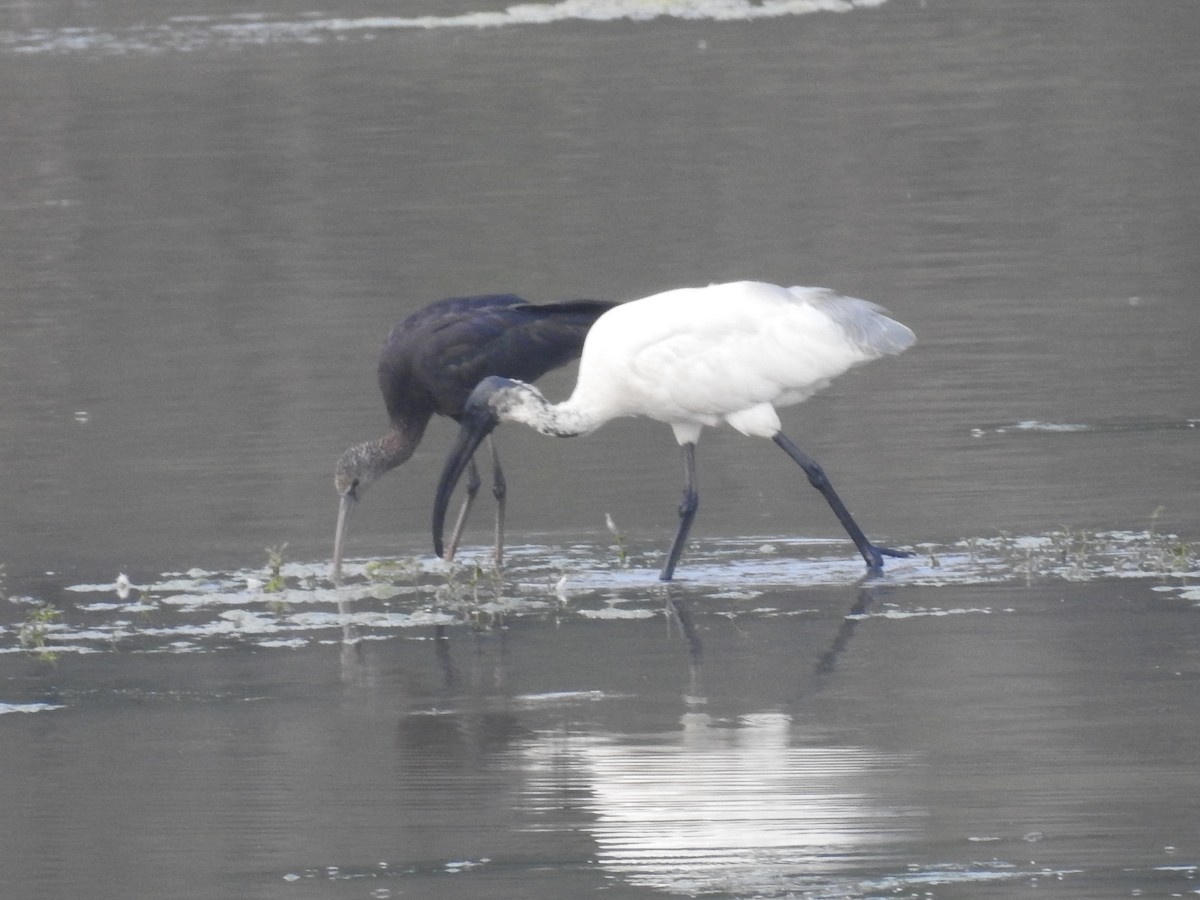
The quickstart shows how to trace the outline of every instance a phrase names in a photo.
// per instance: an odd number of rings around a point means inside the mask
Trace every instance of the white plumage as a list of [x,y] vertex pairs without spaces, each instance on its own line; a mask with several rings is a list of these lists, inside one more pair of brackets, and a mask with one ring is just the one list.
[[566,436],[589,433],[615,417],[644,416],[670,424],[684,450],[685,493],[676,540],[661,577],[670,580],[696,509],[694,447],[702,428],[726,422],[746,435],[771,438],[805,470],[812,485],[822,492],[872,570],[882,566],[881,555],[904,555],[869,544],[818,466],[783,434],[776,408],[802,402],[852,366],[908,348],[915,340],[914,333],[869,301],[839,296],[828,290],[744,281],[668,291],[617,306],[596,320],[584,343],[576,387],[568,401],[551,405],[533,386],[503,378],[486,378],[468,400],[459,441],[451,452],[435,504],[435,544],[440,556],[441,517],[454,485],[478,443],[501,421],[519,421],[547,434]]
[[771,438],[781,427],[773,408],[802,402],[848,368],[887,353],[898,353],[914,342],[914,334],[867,301],[838,296],[822,288],[784,287],[758,282],[735,283],[672,290],[618,306],[601,316],[590,330],[583,349],[576,388],[566,406],[589,412],[593,430],[605,421],[622,416],[645,416],[673,425],[680,442],[695,441],[700,426],[726,422],[745,434]]

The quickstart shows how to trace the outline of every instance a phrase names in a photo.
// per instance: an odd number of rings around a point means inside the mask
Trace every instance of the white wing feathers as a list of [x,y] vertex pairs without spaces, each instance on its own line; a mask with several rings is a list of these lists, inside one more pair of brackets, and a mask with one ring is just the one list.
[[[604,419],[639,413],[675,425],[690,438],[703,425],[716,425],[723,419],[745,433],[770,436],[780,429],[773,407],[798,403],[826,386],[830,380],[855,365],[906,349],[916,340],[912,332],[869,301],[839,296],[823,288],[785,287],[755,282],[739,282],[669,291],[615,308],[597,321],[586,341],[573,403],[580,400]],[[603,370],[604,381],[588,377],[588,372]],[[589,356],[604,364],[590,367]]]

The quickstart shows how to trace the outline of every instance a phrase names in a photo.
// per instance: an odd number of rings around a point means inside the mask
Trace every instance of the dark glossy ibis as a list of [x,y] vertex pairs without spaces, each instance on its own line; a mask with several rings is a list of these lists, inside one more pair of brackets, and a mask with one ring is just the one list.
[[[426,306],[397,323],[383,344],[378,363],[378,377],[391,425],[384,437],[351,447],[338,459],[334,482],[340,498],[333,561],[334,578],[339,578],[348,518],[356,502],[377,478],[408,460],[420,442],[430,419],[435,413],[458,420],[471,390],[485,377],[496,374],[530,382],[578,357],[589,327],[614,304],[595,300],[579,300],[537,305],[511,295],[489,295],[445,299]],[[493,444],[494,492],[498,500],[496,561],[501,561],[505,485],[498,457]],[[447,553],[451,558],[480,481],[473,460],[469,460],[470,474],[469,490]]]
[[677,534],[660,577],[671,580],[698,505],[695,477],[695,446],[702,428],[725,422],[746,435],[770,438],[804,470],[810,483],[823,495],[872,571],[882,568],[883,556],[909,555],[871,544],[834,490],[823,470],[782,432],[776,407],[802,402],[852,366],[910,347],[915,334],[874,304],[819,288],[785,287],[756,282],[739,282],[669,291],[619,305],[600,317],[586,338],[574,393],[563,403],[550,404],[537,389],[518,380],[494,377],[481,382],[467,402],[459,434],[439,482],[433,517],[434,546],[440,554],[445,513],[452,491],[477,445],[502,421],[522,422],[545,434],[565,437],[590,433],[612,418],[643,415],[670,424],[684,455],[684,495]]

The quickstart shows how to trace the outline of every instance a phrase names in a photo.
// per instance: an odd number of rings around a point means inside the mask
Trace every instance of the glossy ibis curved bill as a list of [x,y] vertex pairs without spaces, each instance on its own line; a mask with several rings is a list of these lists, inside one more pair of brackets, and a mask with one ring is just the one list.
[[[343,452],[336,465],[335,485],[340,498],[333,559],[333,578],[340,578],[348,519],[357,501],[374,481],[411,457],[434,413],[458,420],[471,390],[484,378],[496,374],[529,382],[579,357],[587,331],[598,318],[615,304],[587,299],[535,305],[511,295],[487,295],[445,299],[429,304],[397,323],[385,340],[378,360],[378,377],[391,425],[384,437],[356,445]],[[494,493],[497,499],[496,562],[502,559],[505,484],[499,459],[493,444]],[[446,556],[451,557],[480,483],[474,460],[470,460],[470,487]]]
[[644,416],[670,424],[683,453],[684,497],[680,507],[678,530],[660,577],[671,581],[698,505],[695,472],[695,446],[702,428],[725,422],[746,435],[770,438],[803,469],[813,487],[821,492],[872,571],[882,568],[883,557],[910,555],[872,544],[852,517],[820,466],[783,433],[776,408],[802,402],[852,366],[905,350],[916,341],[912,331],[869,301],[841,296],[822,288],[790,287],[749,281],[673,290],[621,304],[600,317],[586,337],[575,390],[567,401],[551,405],[537,389],[518,380],[496,377],[485,379],[472,393],[461,416],[461,428],[439,481],[433,516],[434,545],[440,555],[446,507],[455,486],[476,447],[502,421],[521,422],[544,434],[565,437],[590,433],[609,420],[625,416]]

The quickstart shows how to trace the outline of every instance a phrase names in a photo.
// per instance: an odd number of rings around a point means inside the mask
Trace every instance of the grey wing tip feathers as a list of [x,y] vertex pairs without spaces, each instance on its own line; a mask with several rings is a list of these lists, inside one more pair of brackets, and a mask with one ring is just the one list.
[[839,295],[829,289],[796,287],[790,289],[795,295],[804,297],[820,309],[842,328],[851,341],[869,352],[879,355],[890,355],[899,354],[913,345],[917,339],[914,332],[906,326],[888,316],[884,308],[870,301]]

